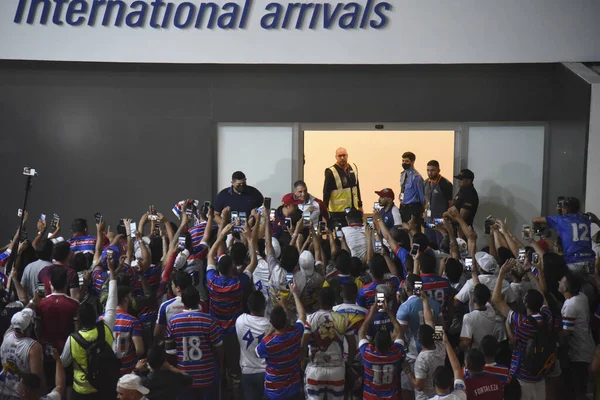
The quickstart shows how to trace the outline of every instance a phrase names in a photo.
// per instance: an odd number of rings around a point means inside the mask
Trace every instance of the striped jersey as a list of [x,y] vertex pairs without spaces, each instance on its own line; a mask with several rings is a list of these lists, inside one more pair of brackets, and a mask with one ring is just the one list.
[[222,346],[222,330],[211,316],[196,310],[186,310],[173,316],[167,324],[166,335],[176,342],[177,360],[177,368],[193,377],[192,388],[208,388],[214,384],[217,363],[211,347]]
[[448,316],[448,308],[453,295],[453,289],[448,279],[445,278],[437,274],[421,274],[422,285],[422,290],[426,293],[429,299],[437,301],[441,307],[442,316]]
[[8,250],[7,248],[4,252],[0,253],[0,266],[4,267],[4,266],[8,259],[12,251],[10,248]]
[[121,362],[121,375],[128,374],[132,372],[136,365],[137,359],[135,348],[133,341],[133,337],[141,337],[143,333],[143,330],[138,318],[127,313],[117,308],[116,312],[115,323],[113,332],[114,338],[113,345],[113,349],[117,357]]
[[238,276],[222,276],[218,274],[214,265],[209,265],[206,274],[208,287],[210,298],[210,315],[215,318],[217,324],[227,333],[234,333],[235,327],[235,320],[242,312],[242,305],[244,289],[250,282],[250,277],[246,271]]
[[[523,366],[519,364],[521,357],[526,357],[527,342],[534,337],[536,327],[533,326],[528,319],[526,314],[518,313],[510,311],[507,318],[511,326],[515,331],[514,336],[516,341],[516,345],[513,350],[512,355],[510,369],[510,374],[518,379],[528,382],[538,382],[546,378],[544,376],[536,377],[527,372]],[[536,321],[538,326],[542,326],[543,320],[542,314],[546,318],[547,328],[551,330],[553,325],[553,319],[552,314],[548,306],[544,305],[540,310],[540,314],[530,315]]]
[[387,354],[382,354],[372,345],[364,339],[359,342],[359,347],[364,366],[364,385],[363,400],[390,399],[396,399],[400,385],[399,378],[402,364],[405,358],[405,352],[402,340],[396,340]]
[[[358,296],[356,302],[359,306],[369,309],[375,301],[376,291],[377,286],[383,283],[373,281],[359,289]],[[395,276],[391,276],[384,281],[384,285],[385,284],[391,287],[392,293],[396,293],[400,285],[400,280]]]
[[207,223],[208,222],[202,222],[192,227],[189,231],[192,242],[192,250],[188,259],[205,259],[208,253],[208,247],[204,244],[202,244],[202,239],[203,239]]
[[87,235],[87,236],[82,235],[80,236],[74,236],[66,241],[70,244],[71,251],[75,254],[82,252],[94,254],[95,252],[96,240],[96,236]]
[[256,349],[257,356],[266,359],[265,382],[265,394],[270,399],[285,399],[301,393],[303,389],[300,372],[300,350],[301,342],[305,327],[303,321],[297,321],[293,327],[289,327],[285,333],[281,334],[275,333],[268,336],[264,337]]
[[[510,380],[508,367],[494,362],[495,363],[486,364],[484,367],[484,374],[494,376],[500,380],[501,382],[506,383]],[[470,377],[469,370],[465,367],[463,370],[465,379]]]
[[[144,276],[149,286],[153,292],[157,291],[161,280],[162,270],[162,264],[151,264],[144,272]],[[134,280],[132,283],[132,295],[135,297],[139,297],[144,295],[143,291],[143,287],[139,275],[139,271],[133,271]]]

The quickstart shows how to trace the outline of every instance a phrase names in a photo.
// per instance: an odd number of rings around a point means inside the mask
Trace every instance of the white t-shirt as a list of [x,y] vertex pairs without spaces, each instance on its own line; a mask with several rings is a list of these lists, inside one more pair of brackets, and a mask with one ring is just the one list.
[[569,359],[573,362],[582,362],[589,363],[593,360],[595,347],[590,328],[590,321],[588,300],[584,293],[581,293],[568,299],[564,302],[561,312],[563,329],[569,331],[571,334],[569,338]]
[[427,400],[436,395],[436,394],[433,382],[433,375],[436,368],[445,364],[446,353],[445,346],[441,341],[435,341],[436,350],[429,350],[423,349],[416,358],[414,369],[414,374],[416,379],[423,379],[424,381],[423,391],[419,391],[415,390],[415,400]]
[[347,226],[342,228],[343,233],[347,244],[351,254],[351,256],[360,258],[361,260],[365,257],[367,249],[367,242],[364,229],[364,226],[360,225],[361,226]]
[[353,336],[354,332],[350,325],[348,318],[344,315],[330,310],[319,310],[307,317],[304,334],[310,336],[312,340],[309,346],[309,351],[310,365],[322,367],[334,367],[343,365],[343,345],[345,336]]
[[236,332],[240,346],[240,365],[242,370],[242,374],[253,374],[260,373],[265,371],[266,363],[266,359],[257,357],[256,352],[256,348],[266,334],[270,329],[270,324],[268,318],[243,313],[236,319]]
[[517,300],[523,302],[526,294],[530,289],[536,289],[535,283],[529,280],[524,279],[520,282],[514,282],[510,283],[510,286],[514,293],[517,298]]
[[479,348],[479,344],[485,335],[492,335],[500,342],[506,340],[507,337],[503,319],[497,316],[492,306],[488,303],[485,311],[474,310],[464,316],[460,338],[467,338],[472,340],[472,348],[475,349]]
[[454,382],[454,390],[450,394],[444,395],[437,395],[433,396],[430,400],[466,400],[467,398],[466,389],[466,385],[464,381],[460,379],[456,379]]
[[[469,279],[462,288],[459,293],[455,295],[455,298],[464,304],[469,303],[469,311],[473,311],[475,308],[473,297],[473,292],[475,286],[472,279]],[[502,294],[506,303],[512,303],[517,301],[517,297],[511,288],[508,281],[504,280],[502,284]],[[478,276],[480,283],[488,287],[492,293],[493,293],[498,277],[494,275],[484,275],[486,274]]]
[[269,266],[266,260],[259,256],[258,255],[257,265],[253,273],[253,279],[254,285],[256,290],[260,291],[265,297],[268,304],[269,294],[269,285],[270,273]]

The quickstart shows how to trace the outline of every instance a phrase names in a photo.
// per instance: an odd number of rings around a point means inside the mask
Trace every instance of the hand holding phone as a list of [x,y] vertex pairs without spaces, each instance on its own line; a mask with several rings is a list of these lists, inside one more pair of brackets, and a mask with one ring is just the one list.
[[269,197],[265,197],[264,200],[263,204],[265,209],[271,209],[271,198]]
[[384,310],[385,294],[381,292],[377,292],[376,295],[376,301],[379,313],[380,312],[382,312]]
[[416,243],[413,243],[410,253],[410,254],[413,258],[417,256],[419,252],[420,248],[420,244]]

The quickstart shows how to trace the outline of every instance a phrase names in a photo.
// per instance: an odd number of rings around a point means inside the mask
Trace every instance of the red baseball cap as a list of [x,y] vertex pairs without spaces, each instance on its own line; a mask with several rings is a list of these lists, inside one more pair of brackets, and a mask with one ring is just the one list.
[[395,199],[395,196],[393,190],[390,188],[386,188],[379,191],[375,191],[375,193],[381,197],[386,198]]
[[288,193],[282,197],[282,201],[283,205],[298,205],[302,203],[302,200],[298,199],[296,199],[293,193]]

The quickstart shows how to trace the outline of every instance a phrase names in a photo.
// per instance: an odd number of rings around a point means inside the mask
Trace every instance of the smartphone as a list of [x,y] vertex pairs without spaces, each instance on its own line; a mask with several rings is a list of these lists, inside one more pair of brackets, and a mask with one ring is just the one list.
[[82,287],[84,282],[84,279],[83,272],[78,272],[77,275],[78,273],[79,286]]
[[154,205],[150,205],[148,209],[148,219],[152,221],[156,221],[158,218]]
[[112,261],[114,254],[114,250],[112,249],[107,249],[106,252],[106,259],[111,259]]
[[18,217],[22,217],[23,213],[23,210],[22,209],[18,209],[18,214],[17,212]]
[[523,225],[522,230],[522,238],[525,240],[530,240],[531,238],[531,229],[530,225]]
[[311,219],[311,213],[308,211],[304,211],[302,215],[303,221],[304,226],[306,226],[310,225]]
[[414,288],[414,293],[416,296],[420,296],[422,291],[422,281],[415,281]]
[[160,226],[161,228],[159,221],[155,222],[154,227],[153,234],[156,236],[160,236]]
[[58,225],[59,218],[58,214],[53,214],[53,219],[52,219],[50,228],[51,232],[54,232],[56,229]]
[[382,310],[384,306],[385,294],[383,293],[377,292],[376,295],[376,300],[377,306],[380,312]]
[[38,282],[36,291],[37,291],[39,297],[43,298],[46,297],[46,291],[45,286],[43,282]]
[[341,238],[342,236],[342,228],[340,224],[336,224],[335,229],[336,236],[337,238]]
[[289,289],[291,283],[293,283],[294,274],[292,273],[286,273],[286,285]]
[[45,222],[46,220],[46,216],[45,214],[41,214],[40,217],[40,221]]
[[322,233],[326,232],[327,228],[326,222],[325,221],[321,221],[320,223],[319,221],[319,231]]
[[121,219],[120,218],[119,223],[117,226],[117,233],[125,236],[126,235],[126,231],[124,221],[125,220]]
[[266,209],[270,209],[271,207],[271,198],[269,197],[265,197],[264,200],[263,205],[264,203],[264,208]]
[[534,252],[532,254],[532,264],[538,264],[539,262],[539,257],[538,253]]
[[292,221],[291,217],[285,217],[285,225],[290,231],[292,228]]
[[98,212],[94,214],[94,217],[97,224],[99,224],[102,217],[102,214]]
[[275,221],[276,211],[275,209],[271,209],[270,212],[270,214],[269,218],[271,222]]
[[135,233],[137,232],[137,226],[135,222],[131,222],[130,225],[130,233],[131,237],[135,237]]
[[443,340],[443,327],[440,325],[436,325],[434,329],[433,339],[437,341],[439,341]]
[[495,222],[494,221],[491,215],[487,217],[484,224],[484,232],[487,236],[488,235],[491,233],[491,226],[493,226]]
[[524,248],[520,248],[522,249],[519,249],[518,257],[518,261],[521,263],[523,263],[525,261],[526,253]]
[[350,213],[351,209],[352,208],[348,207],[346,209],[345,207],[345,212],[346,214]]
[[241,231],[245,226],[246,228],[247,222],[247,216],[245,212],[239,212],[240,228]]
[[204,201],[203,207],[202,209],[202,213],[204,218],[207,218],[208,214],[209,210],[210,212],[211,202],[209,201]]
[[564,196],[560,196],[558,197],[557,198],[557,205],[558,207],[562,207],[562,204],[565,199],[565,197]]
[[382,242],[379,240],[375,240],[374,245],[374,252],[376,253],[380,253],[382,249]]
[[442,218],[434,218],[433,221],[433,223],[437,225],[444,224],[444,219]]
[[465,271],[470,272],[472,271],[472,267],[473,263],[472,257],[467,257],[465,258],[464,269]]
[[195,206],[193,202],[189,202],[186,206],[186,207],[185,211],[188,217],[190,217],[194,215],[195,213]]
[[416,243],[415,242],[412,246],[410,253],[411,256],[417,256],[419,252],[420,248],[420,244]]
[[184,250],[186,246],[186,236],[184,235],[180,236],[179,235],[178,241],[178,245],[179,249]]
[[427,222],[426,224],[425,222],[425,227],[431,229],[435,229],[435,228],[437,224],[436,224],[433,222]]
[[366,222],[368,227],[369,226],[372,230],[374,227],[373,217],[367,217]]
[[378,202],[374,202],[374,210],[378,212],[380,211],[381,207],[380,203]]

